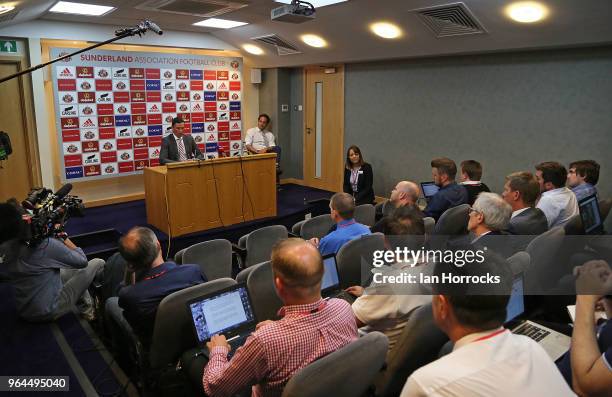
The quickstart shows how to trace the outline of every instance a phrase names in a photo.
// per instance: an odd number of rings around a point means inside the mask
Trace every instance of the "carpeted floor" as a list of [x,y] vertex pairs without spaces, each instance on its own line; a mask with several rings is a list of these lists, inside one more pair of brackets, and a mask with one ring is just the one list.
[[[84,327],[82,321],[74,314],[67,314],[54,323],[31,323],[20,319],[15,311],[14,291],[9,282],[0,282],[0,315],[2,319],[0,351],[0,374],[7,376],[69,376],[69,392],[61,392],[61,395],[75,396],[94,395],[128,395],[122,392],[127,381],[120,382],[101,354],[105,347],[98,341],[94,341]],[[34,392],[22,392],[26,395],[34,395]]]
[[[277,216],[273,217],[205,231],[172,239],[169,252],[171,257],[179,250],[201,241],[218,238],[225,238],[235,243],[241,236],[261,227],[274,224],[283,224],[289,228],[294,224],[304,218],[305,214],[310,213],[314,216],[324,213],[329,212],[326,201],[317,201],[330,198],[333,192],[290,184],[282,185],[282,190],[277,193]],[[109,230],[113,229],[122,234],[128,231],[131,227],[139,225],[147,225],[145,201],[140,200],[130,202],[91,208],[86,209],[84,218],[71,218],[66,225],[66,230],[70,236],[87,234],[78,240],[79,244],[89,256],[97,256],[105,259],[115,249],[118,236]],[[167,252],[168,237],[164,232],[154,229],[163,247],[163,251]],[[99,233],[105,230],[109,232]]]

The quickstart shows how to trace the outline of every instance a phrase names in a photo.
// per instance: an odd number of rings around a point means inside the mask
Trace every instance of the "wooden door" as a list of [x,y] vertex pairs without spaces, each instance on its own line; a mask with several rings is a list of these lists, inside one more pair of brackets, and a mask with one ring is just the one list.
[[344,69],[342,65],[322,67],[318,66],[305,68],[305,108],[304,123],[304,181],[306,185],[337,192],[342,191],[344,160],[343,146],[344,130]]
[[[13,152],[6,160],[0,161],[0,203],[12,197],[20,201],[24,200],[34,183],[32,168],[36,166],[36,162],[30,160],[27,130],[28,123],[25,118],[24,102],[21,78],[15,78],[0,84],[0,97],[2,101],[0,108],[0,130],[7,132],[11,140]],[[0,61],[0,76],[6,76],[18,72],[20,67],[20,62]]]

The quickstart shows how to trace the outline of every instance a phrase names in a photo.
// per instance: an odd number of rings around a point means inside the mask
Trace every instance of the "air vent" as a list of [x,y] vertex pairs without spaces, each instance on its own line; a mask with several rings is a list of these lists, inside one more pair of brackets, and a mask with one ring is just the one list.
[[185,15],[190,15],[204,17],[213,17],[234,11],[247,6],[249,3],[246,1],[236,0],[232,1],[216,0],[150,0],[134,7],[141,10],[152,11]]
[[411,11],[418,15],[423,23],[439,38],[460,35],[486,33],[486,31],[482,25],[467,7],[464,3],[456,3],[451,4],[416,10]]
[[263,36],[251,38],[252,40],[260,42],[276,47],[277,53],[280,56],[296,54],[303,53],[297,48],[279,36],[274,34],[273,34]]
[[0,23],[7,22],[12,20],[18,15],[20,11],[18,10],[13,10],[15,11],[8,12],[0,15]]

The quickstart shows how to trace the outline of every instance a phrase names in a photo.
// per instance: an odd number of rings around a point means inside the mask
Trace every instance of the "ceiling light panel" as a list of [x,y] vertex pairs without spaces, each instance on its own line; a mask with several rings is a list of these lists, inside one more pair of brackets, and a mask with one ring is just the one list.
[[192,24],[198,26],[217,28],[226,29],[234,28],[235,27],[247,25],[249,23],[216,18],[211,18]]
[[109,13],[115,9],[115,7],[72,2],[68,2],[60,1],[52,7],[49,11],[55,13],[61,13],[82,15],[95,16],[102,16]]

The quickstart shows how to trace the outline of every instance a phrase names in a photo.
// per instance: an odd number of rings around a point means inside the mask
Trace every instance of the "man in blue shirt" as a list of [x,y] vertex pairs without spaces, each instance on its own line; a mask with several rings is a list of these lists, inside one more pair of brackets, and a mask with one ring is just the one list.
[[184,265],[178,266],[173,262],[164,262],[159,241],[151,229],[144,227],[134,227],[119,241],[119,252],[128,263],[125,284],[119,291],[119,306],[124,310],[123,315],[145,347],[150,346],[157,309],[162,299],[172,293],[207,281],[197,265]]
[[468,203],[468,191],[462,186],[457,184],[455,180],[457,169],[455,162],[451,159],[442,157],[431,160],[432,176],[435,184],[441,189],[432,197],[424,211],[425,215],[433,218],[437,221],[442,214],[448,209],[459,205]]
[[371,234],[370,229],[366,226],[357,222],[353,219],[355,207],[354,197],[349,194],[345,193],[335,193],[330,200],[330,215],[336,224],[336,229],[321,239],[315,238],[310,240],[313,244],[319,248],[321,255],[326,255],[332,253],[337,253],[341,246],[347,242],[363,235]]
[[597,190],[595,186],[598,182],[599,176],[600,165],[593,160],[583,160],[579,161],[573,162],[569,165],[569,170],[567,176],[568,187],[574,192],[578,201],[593,194],[597,194]]

